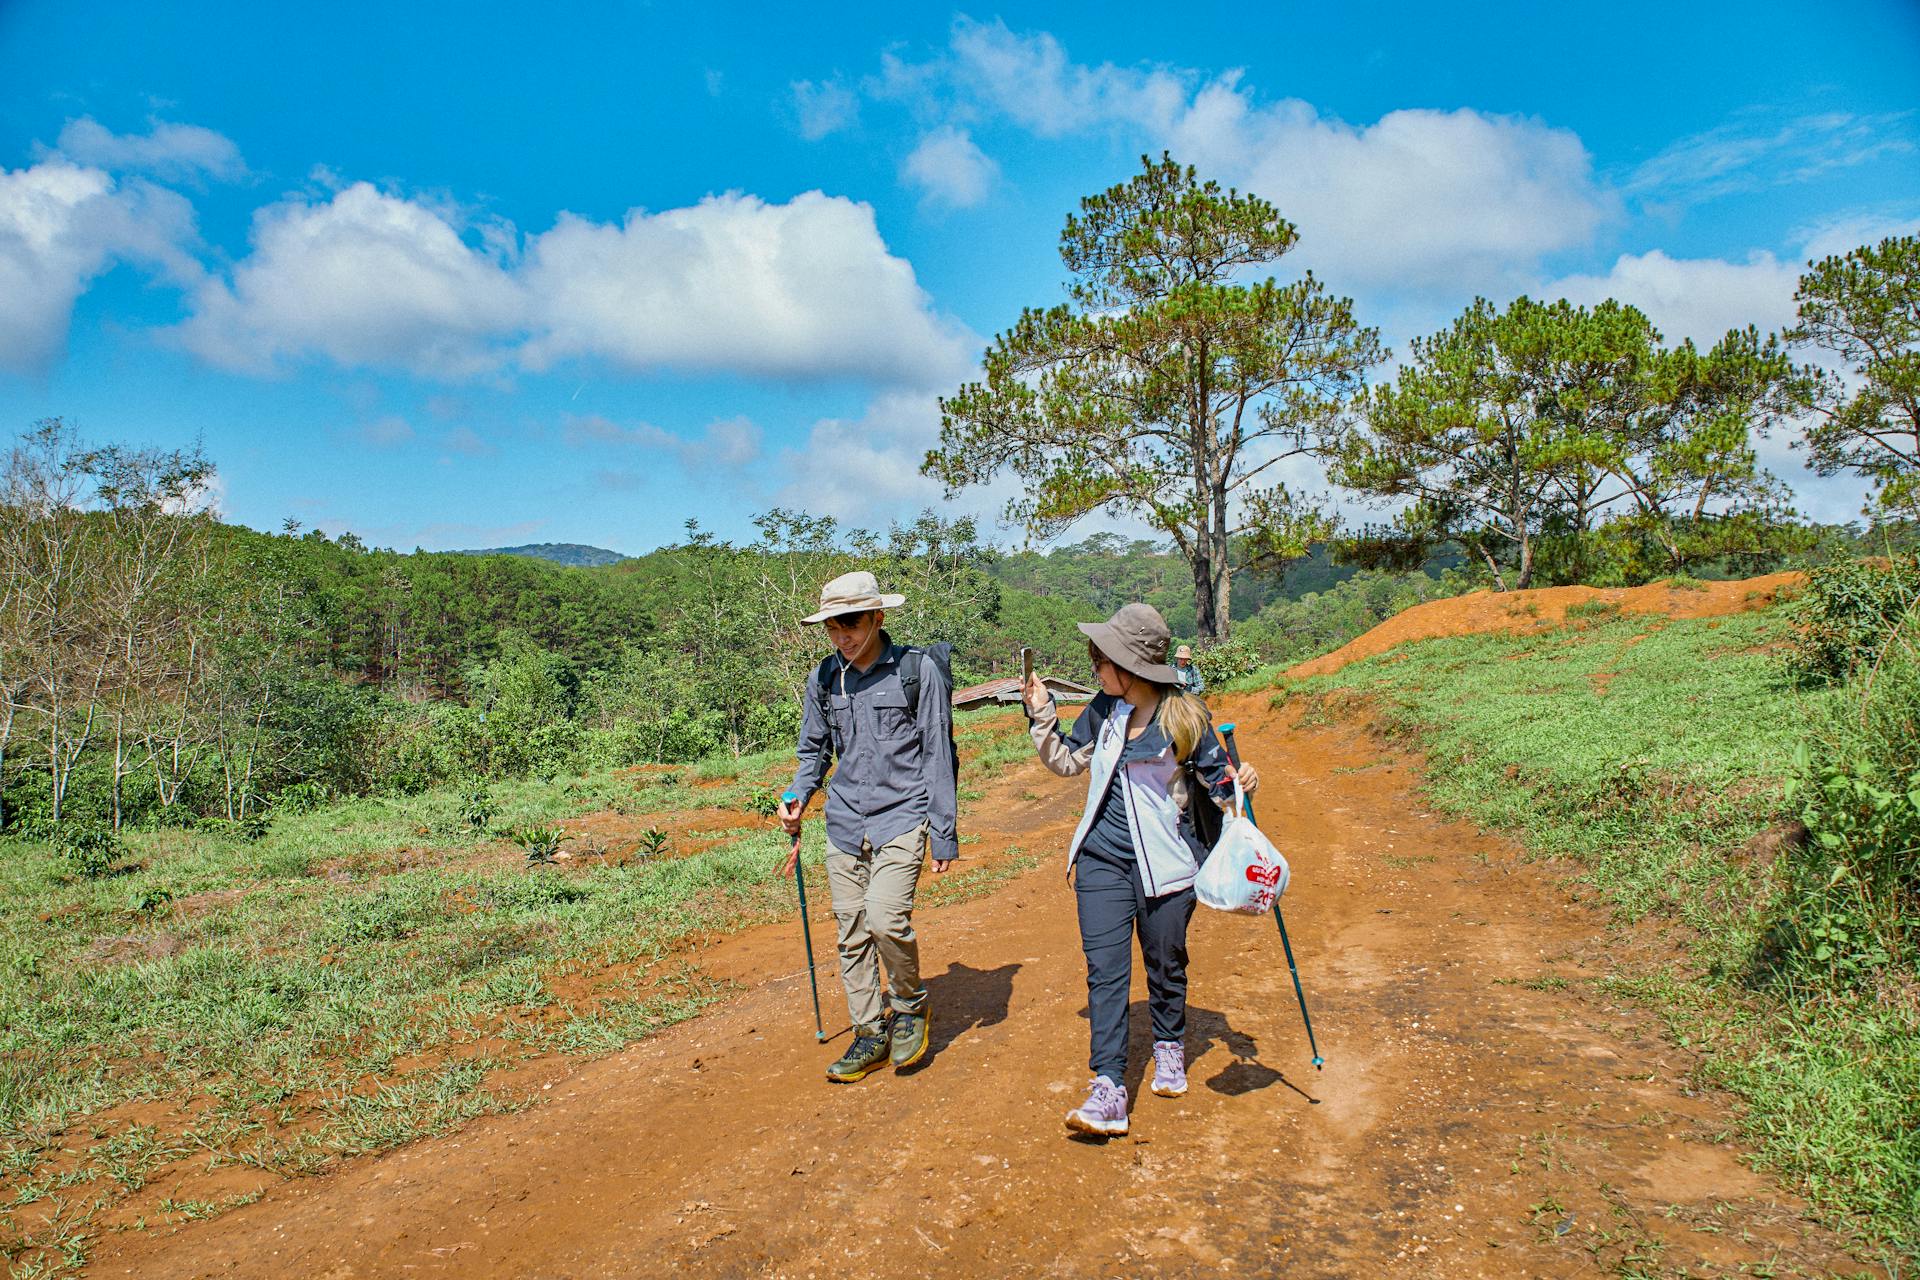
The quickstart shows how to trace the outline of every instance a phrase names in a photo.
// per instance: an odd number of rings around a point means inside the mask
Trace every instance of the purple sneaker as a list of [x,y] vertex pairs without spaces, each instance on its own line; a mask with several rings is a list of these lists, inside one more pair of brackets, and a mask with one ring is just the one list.
[[1187,1090],[1183,1043],[1176,1041],[1156,1041],[1153,1046],[1155,1068],[1151,1088],[1154,1094],[1165,1097],[1182,1097]]
[[1070,1130],[1100,1136],[1125,1136],[1128,1130],[1127,1092],[1124,1086],[1116,1085],[1104,1074],[1091,1080],[1089,1096],[1080,1107],[1067,1113],[1066,1124]]

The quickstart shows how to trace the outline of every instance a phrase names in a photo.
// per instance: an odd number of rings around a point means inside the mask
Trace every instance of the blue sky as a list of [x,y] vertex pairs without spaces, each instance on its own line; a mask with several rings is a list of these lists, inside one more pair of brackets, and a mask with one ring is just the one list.
[[[1731,324],[1787,325],[1795,274],[1805,258],[1920,226],[1920,5],[1858,1],[1688,6],[1027,6],[1017,15],[911,6],[765,7],[330,4],[326,7],[96,4],[6,0],[0,17],[0,425],[63,414],[96,438],[171,445],[202,439],[220,468],[226,516],[267,529],[287,518],[407,550],[575,540],[636,552],[676,538],[689,517],[729,537],[750,537],[752,513],[782,503],[874,527],[940,499],[916,465],[937,431],[936,397],[967,379],[985,342],[1028,305],[1059,301],[1058,231],[1078,198],[1128,177],[1142,152],[1164,149],[1278,205],[1303,234],[1282,275],[1310,266],[1400,350],[1481,295],[1618,296],[1645,308],[1670,336],[1710,341]],[[1763,451],[1813,516],[1844,520],[1859,510],[1860,485],[1812,479],[1780,438]],[[985,490],[955,505],[991,515],[1006,493]]]

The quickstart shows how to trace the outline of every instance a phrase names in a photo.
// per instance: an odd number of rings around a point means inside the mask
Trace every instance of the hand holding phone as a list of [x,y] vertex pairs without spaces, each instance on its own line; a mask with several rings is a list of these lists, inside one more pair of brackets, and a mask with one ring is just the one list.
[[1021,647],[1020,654],[1022,675],[1021,690],[1023,698],[1029,708],[1037,710],[1046,703],[1047,693],[1044,686],[1035,677],[1035,653],[1031,647]]

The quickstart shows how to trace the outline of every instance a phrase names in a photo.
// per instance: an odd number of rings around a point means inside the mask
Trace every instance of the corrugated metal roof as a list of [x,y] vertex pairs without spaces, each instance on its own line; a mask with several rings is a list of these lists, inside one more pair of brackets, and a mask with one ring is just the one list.
[[[987,705],[1013,705],[1021,700],[1019,677],[1001,677],[956,691],[953,696],[953,706],[964,710]],[[1061,701],[1074,702],[1090,700],[1094,693],[1094,689],[1060,677],[1043,676],[1042,680]]]

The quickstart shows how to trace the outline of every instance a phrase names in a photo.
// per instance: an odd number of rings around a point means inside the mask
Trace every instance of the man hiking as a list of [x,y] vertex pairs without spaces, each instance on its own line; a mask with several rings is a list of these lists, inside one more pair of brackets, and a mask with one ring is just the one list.
[[[935,873],[944,873],[957,857],[955,765],[945,645],[926,650],[895,645],[884,629],[885,610],[903,605],[904,596],[880,594],[873,574],[854,571],[824,586],[818,611],[802,621],[822,624],[835,649],[809,677],[797,750],[799,764],[790,789],[798,799],[782,803],[778,816],[789,835],[799,834],[802,814],[832,765],[834,772],[825,810],[828,849],[826,870],[838,932],[840,968],[855,1038],[845,1054],[826,1069],[830,1081],[856,1082],[889,1061],[898,1069],[920,1060],[928,1044],[928,996],[920,976],[917,938],[910,919],[923,859],[931,852]],[[881,964],[888,980],[884,1003],[881,987]]]
[[1202,695],[1205,691],[1205,682],[1202,674],[1193,662],[1193,654],[1190,646],[1183,644],[1176,649],[1172,667],[1179,677],[1179,683],[1186,692],[1195,695]]

